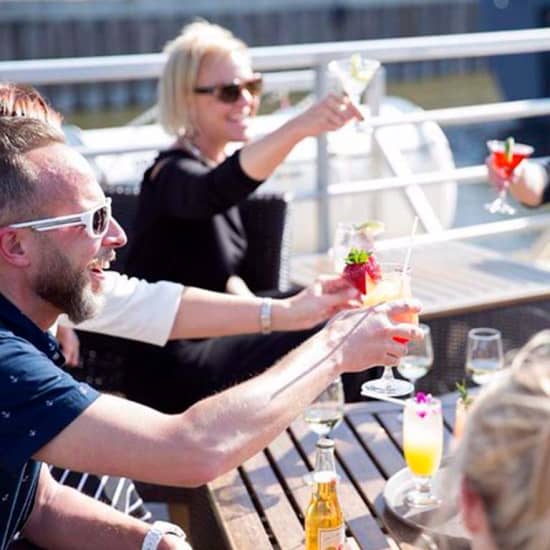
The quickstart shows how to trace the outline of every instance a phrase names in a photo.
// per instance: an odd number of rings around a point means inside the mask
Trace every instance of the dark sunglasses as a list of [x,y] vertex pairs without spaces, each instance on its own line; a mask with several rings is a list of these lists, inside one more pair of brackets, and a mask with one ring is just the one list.
[[238,101],[242,93],[242,91],[246,89],[252,96],[257,96],[261,94],[263,86],[263,79],[261,75],[258,75],[249,80],[243,81],[236,80],[229,84],[223,84],[205,87],[198,87],[194,88],[194,92],[198,94],[210,94],[223,103],[234,103]]
[[87,234],[92,238],[99,238],[104,236],[107,232],[111,218],[111,198],[106,198],[105,204],[88,211],[82,213],[19,223],[13,224],[8,227],[13,228],[30,228],[40,232],[52,230],[63,227],[76,226],[85,226]]

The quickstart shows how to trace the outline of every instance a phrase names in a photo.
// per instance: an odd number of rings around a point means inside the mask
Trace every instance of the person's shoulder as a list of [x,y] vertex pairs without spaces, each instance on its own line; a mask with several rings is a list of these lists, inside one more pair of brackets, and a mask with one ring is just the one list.
[[152,164],[147,170],[144,175],[144,182],[150,182],[154,183],[161,182],[167,177],[171,176],[173,170],[181,171],[181,170],[193,173],[198,172],[203,172],[204,168],[201,162],[190,154],[188,151],[176,148],[172,148],[159,152]]

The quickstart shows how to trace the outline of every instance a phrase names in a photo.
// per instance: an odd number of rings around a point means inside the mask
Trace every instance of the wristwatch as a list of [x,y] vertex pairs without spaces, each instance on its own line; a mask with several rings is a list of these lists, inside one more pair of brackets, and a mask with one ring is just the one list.
[[182,529],[178,526],[169,522],[161,521],[155,521],[147,533],[142,544],[141,550],[156,550],[162,538],[166,534],[170,534],[185,539],[185,534]]

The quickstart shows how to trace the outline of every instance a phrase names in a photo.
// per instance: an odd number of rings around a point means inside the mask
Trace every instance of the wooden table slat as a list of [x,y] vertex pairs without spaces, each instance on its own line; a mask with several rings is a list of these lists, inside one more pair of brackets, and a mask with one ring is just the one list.
[[243,482],[237,470],[233,470],[219,477],[208,485],[212,495],[214,511],[222,526],[231,548],[246,550],[271,549],[273,547],[267,535],[261,520],[255,510],[253,503]]
[[387,479],[405,466],[404,460],[401,452],[392,441],[388,438],[387,433],[372,414],[362,411],[359,408],[348,413],[348,417],[352,420],[355,427],[363,443],[380,466],[383,471]]
[[303,548],[304,543],[303,528],[302,524],[298,519],[267,459],[263,451],[244,463],[242,469],[252,485],[256,497],[260,503],[276,539],[280,547],[291,550]]

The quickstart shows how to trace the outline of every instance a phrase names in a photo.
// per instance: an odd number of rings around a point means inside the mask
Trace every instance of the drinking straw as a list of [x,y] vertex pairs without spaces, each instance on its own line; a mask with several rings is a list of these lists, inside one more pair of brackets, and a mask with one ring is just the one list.
[[368,397],[389,402],[393,404],[396,404],[403,407],[405,406],[405,401],[401,399],[394,398],[374,391],[370,391],[366,389],[362,388],[361,391],[361,396]]
[[414,243],[414,239],[415,235],[418,225],[419,220],[418,216],[415,216],[412,227],[410,237],[409,244],[407,249],[405,258],[403,266],[402,277],[407,273],[409,267],[412,250]]

